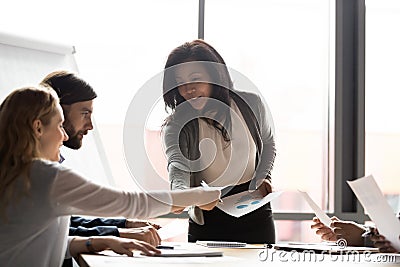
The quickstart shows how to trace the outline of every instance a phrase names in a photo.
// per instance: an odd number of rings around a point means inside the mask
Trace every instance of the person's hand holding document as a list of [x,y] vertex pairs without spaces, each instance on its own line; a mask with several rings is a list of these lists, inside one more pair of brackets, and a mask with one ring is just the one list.
[[331,220],[327,214],[314,202],[307,192],[302,191],[298,190],[298,191],[306,201],[310,207],[311,207],[315,214],[317,216],[321,223],[323,223],[325,226],[330,227],[332,221]]
[[264,197],[258,190],[251,192],[246,191],[226,197],[222,198],[222,202],[218,203],[217,207],[226,213],[232,216],[236,217],[240,217],[253,211],[263,206],[274,199],[281,195],[282,191],[273,192],[268,194]]
[[392,246],[398,251],[400,251],[400,242],[399,238],[400,230],[400,223],[391,207],[390,207],[383,194],[379,188],[375,180],[372,175],[363,177],[353,181],[348,181],[348,183],[367,213],[376,225],[378,229],[379,233],[386,237],[386,239],[390,241]]
[[[226,197],[224,197],[220,200],[216,207],[217,207],[226,213],[232,216],[236,217],[240,217],[253,211],[261,207],[279,196],[283,191],[272,192],[264,196],[260,190],[250,192],[246,191]],[[209,187],[203,180],[200,184],[204,187]],[[222,191],[225,187],[217,187]]]

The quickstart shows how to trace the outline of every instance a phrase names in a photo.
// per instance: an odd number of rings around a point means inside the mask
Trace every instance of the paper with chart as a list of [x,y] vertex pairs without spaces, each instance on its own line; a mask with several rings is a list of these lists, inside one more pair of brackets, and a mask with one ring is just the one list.
[[253,211],[261,207],[277,197],[283,192],[279,191],[270,193],[264,197],[257,191],[249,192],[245,191],[240,193],[226,197],[222,198],[223,203],[218,203],[217,207],[226,213],[232,216],[236,217],[240,217]]
[[306,201],[312,209],[320,221],[326,226],[330,227],[331,221],[331,220],[327,214],[314,202],[307,192],[305,192],[298,190],[298,191]]
[[399,239],[400,229],[400,221],[396,218],[395,213],[389,205],[382,192],[381,191],[372,175],[360,178],[356,180],[352,181],[348,181],[348,183],[367,213],[375,224],[378,229],[379,233],[383,235],[391,242],[392,246],[398,250],[400,250],[400,243]]

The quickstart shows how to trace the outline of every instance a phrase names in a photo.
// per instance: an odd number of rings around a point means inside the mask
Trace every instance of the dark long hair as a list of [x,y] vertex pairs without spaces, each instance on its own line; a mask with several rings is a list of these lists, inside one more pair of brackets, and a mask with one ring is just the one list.
[[[186,101],[180,94],[178,90],[178,84],[175,78],[175,68],[171,67],[181,64],[189,62],[209,63],[206,68],[208,71],[211,78],[210,84],[212,85],[212,90],[211,97],[225,104],[226,105],[219,105],[215,110],[214,120],[206,119],[206,122],[219,130],[226,141],[230,140],[226,127],[230,125],[229,109],[231,98],[230,94],[233,89],[233,84],[227,67],[221,55],[209,44],[202,40],[195,40],[191,42],[187,42],[173,50],[169,55],[164,69],[163,90],[163,97],[166,110],[170,109],[172,112],[171,116],[166,119],[165,126],[174,114],[177,106]],[[224,121],[225,127],[221,125],[218,121]],[[224,106],[222,110],[220,106]],[[212,104],[210,108],[212,109]]]
[[41,82],[41,86],[49,86],[54,89],[58,96],[60,100],[60,105],[70,105],[77,102],[82,102],[91,100],[97,97],[97,95],[91,85],[81,78],[74,73],[67,71],[61,70],[59,71],[55,71],[47,75]]

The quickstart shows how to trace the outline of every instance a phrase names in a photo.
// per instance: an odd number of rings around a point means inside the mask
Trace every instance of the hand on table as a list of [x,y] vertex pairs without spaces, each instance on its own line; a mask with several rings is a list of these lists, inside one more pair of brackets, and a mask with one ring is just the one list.
[[118,228],[119,233],[121,237],[125,238],[134,239],[146,242],[154,246],[158,246],[161,242],[161,239],[156,229],[152,226],[144,226],[146,227],[128,228]]
[[[73,257],[77,257],[80,253],[94,252],[98,252],[110,249],[116,253],[120,254],[124,254],[131,257],[134,255],[132,251],[137,250],[142,252],[146,255],[150,256],[155,254],[159,254],[162,252],[150,244],[143,241],[112,236],[95,236],[90,238],[84,237],[75,237],[71,242],[69,248],[70,252]],[[90,239],[92,245],[88,248],[87,243]]]
[[[123,238],[114,238],[105,243],[105,246],[110,249],[119,254],[125,254],[129,256],[133,256],[133,254],[132,250],[137,250],[142,252],[146,255],[150,256],[155,254],[159,254],[162,252],[153,246],[143,241]],[[93,247],[96,248],[95,245],[95,241]]]

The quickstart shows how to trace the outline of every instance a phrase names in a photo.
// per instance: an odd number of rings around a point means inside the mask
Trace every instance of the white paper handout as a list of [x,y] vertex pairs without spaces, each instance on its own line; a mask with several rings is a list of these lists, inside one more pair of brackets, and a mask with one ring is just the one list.
[[221,199],[223,202],[218,204],[217,207],[226,213],[232,216],[236,217],[240,217],[253,211],[261,207],[272,200],[279,196],[283,191],[279,191],[270,193],[264,197],[261,195],[259,191],[247,192],[249,191],[245,191],[240,193],[229,196]]
[[178,219],[176,219],[171,222],[164,226],[163,226],[157,231],[162,241],[182,234],[188,229],[182,225],[182,221]]
[[305,192],[298,190],[298,191],[306,201],[312,209],[313,210],[315,214],[324,225],[330,227],[331,221],[331,220],[327,214],[314,202],[307,192]]
[[399,239],[400,229],[400,221],[396,218],[395,213],[389,205],[382,192],[381,191],[372,175],[363,177],[353,181],[348,181],[348,183],[367,213],[375,224],[378,229],[379,233],[385,236],[387,240],[391,241],[391,244],[395,249],[400,250],[400,243]]

